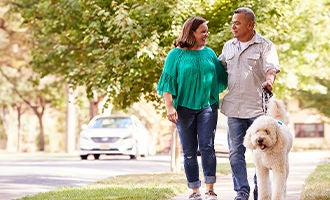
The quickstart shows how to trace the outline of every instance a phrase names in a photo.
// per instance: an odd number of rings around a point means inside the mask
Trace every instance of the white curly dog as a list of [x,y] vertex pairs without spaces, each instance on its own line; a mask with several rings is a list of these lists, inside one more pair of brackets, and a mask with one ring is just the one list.
[[[288,120],[284,104],[279,100],[274,97],[269,100],[267,114],[257,118],[247,130],[244,140],[244,146],[253,150],[254,160],[256,168],[257,181],[258,185],[258,200],[284,200],[286,193],[286,184],[289,172],[289,164],[288,155],[292,147],[293,138],[287,126]],[[272,182],[270,179],[270,170],[272,170]]]

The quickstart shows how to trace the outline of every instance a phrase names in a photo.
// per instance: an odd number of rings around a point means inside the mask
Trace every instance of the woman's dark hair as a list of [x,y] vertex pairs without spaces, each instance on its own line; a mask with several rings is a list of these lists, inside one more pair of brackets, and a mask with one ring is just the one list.
[[197,30],[198,27],[202,24],[206,22],[207,21],[203,18],[194,16],[185,21],[184,25],[183,26],[181,34],[177,40],[176,41],[175,45],[176,47],[185,48],[189,48],[193,47],[196,41],[194,36],[193,33],[193,32]]

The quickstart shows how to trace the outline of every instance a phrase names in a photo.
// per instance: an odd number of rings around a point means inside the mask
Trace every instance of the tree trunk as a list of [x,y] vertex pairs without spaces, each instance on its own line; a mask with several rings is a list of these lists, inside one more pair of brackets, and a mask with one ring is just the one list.
[[19,104],[16,105],[17,115],[17,123],[18,121],[17,128],[17,152],[20,152],[21,146],[21,114],[22,114],[21,112],[22,108],[21,110],[22,106]]
[[6,137],[6,145],[5,149],[9,152],[15,152],[16,150],[16,137],[15,133],[17,132],[17,126],[15,126],[14,122],[16,122],[15,112],[13,108],[11,107],[2,107],[1,114],[0,114],[4,130]]
[[42,114],[38,114],[37,117],[38,117],[39,125],[39,129],[38,144],[38,150],[40,151],[44,151],[45,149],[45,140],[44,133],[43,118],[42,120],[43,116]]

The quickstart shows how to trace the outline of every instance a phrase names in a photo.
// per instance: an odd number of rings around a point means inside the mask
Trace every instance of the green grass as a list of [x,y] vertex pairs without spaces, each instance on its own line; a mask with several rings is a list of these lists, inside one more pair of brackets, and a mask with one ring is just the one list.
[[[22,200],[59,200],[57,199],[66,200],[82,200],[80,199],[89,200],[127,200],[131,199],[138,200],[165,200],[184,192],[187,191],[186,179],[183,171],[179,173],[157,173],[133,175],[125,175],[107,178],[96,182],[92,184],[80,187],[64,187],[53,190],[49,192],[39,193],[35,195],[23,197]],[[222,176],[231,173],[229,163],[221,163],[217,165],[217,176]],[[249,164],[248,166],[253,166],[253,164]]]
[[110,200],[114,199],[118,200],[139,199],[157,200],[158,199],[168,199],[173,196],[179,192],[185,191],[184,186],[178,184],[166,185],[156,183],[158,184],[135,184],[115,185],[111,184],[103,185],[94,184],[82,187],[71,187],[61,188],[50,192],[37,194],[37,195],[25,197],[21,199],[27,200],[29,199],[38,200],[56,200],[60,199],[75,200]]
[[186,186],[184,183],[184,178],[183,174],[165,173],[158,174],[150,174],[132,175],[118,176],[102,180],[92,184],[80,187],[63,187],[52,191],[24,197],[23,200],[45,200],[43,199],[52,200],[64,199],[71,200],[108,200],[117,199],[115,200],[142,199],[154,200],[159,199],[169,199],[173,196],[186,190]]
[[301,196],[301,200],[329,200],[330,198],[330,162],[326,162],[326,163],[319,164],[313,173],[309,175],[307,179],[306,180]]

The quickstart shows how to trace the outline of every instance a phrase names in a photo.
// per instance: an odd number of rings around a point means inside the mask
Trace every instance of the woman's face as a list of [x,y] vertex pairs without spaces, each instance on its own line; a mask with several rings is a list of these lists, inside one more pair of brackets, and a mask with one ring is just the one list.
[[199,48],[205,46],[207,37],[208,37],[208,27],[206,22],[202,24],[195,30],[197,31],[194,31],[194,36],[196,40],[196,42],[194,46],[195,48]]

